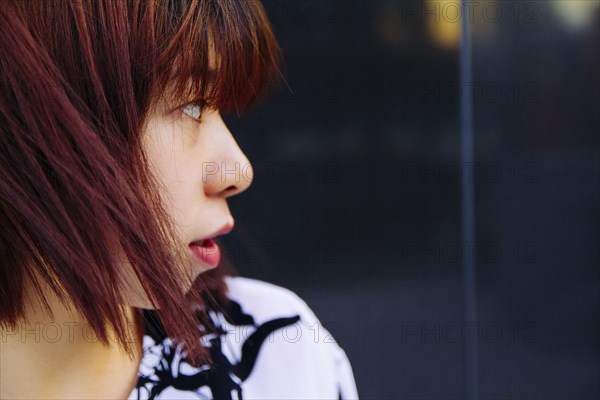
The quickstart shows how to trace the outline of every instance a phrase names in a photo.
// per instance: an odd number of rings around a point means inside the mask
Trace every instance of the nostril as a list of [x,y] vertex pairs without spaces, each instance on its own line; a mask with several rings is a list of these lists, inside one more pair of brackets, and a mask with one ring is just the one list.
[[238,190],[237,186],[233,185],[230,185],[230,186],[226,188],[224,192],[228,195],[232,193],[237,192]]

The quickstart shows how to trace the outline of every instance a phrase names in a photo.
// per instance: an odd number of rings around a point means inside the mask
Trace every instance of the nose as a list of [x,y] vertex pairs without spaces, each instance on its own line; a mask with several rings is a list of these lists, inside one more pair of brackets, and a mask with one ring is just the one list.
[[213,120],[213,125],[209,128],[212,132],[213,141],[212,145],[213,157],[208,161],[203,161],[202,173],[202,177],[204,184],[204,189],[206,196],[216,196],[225,198],[234,196],[248,189],[252,182],[254,176],[254,172],[251,163],[242,151],[228,128],[218,113],[215,113]]

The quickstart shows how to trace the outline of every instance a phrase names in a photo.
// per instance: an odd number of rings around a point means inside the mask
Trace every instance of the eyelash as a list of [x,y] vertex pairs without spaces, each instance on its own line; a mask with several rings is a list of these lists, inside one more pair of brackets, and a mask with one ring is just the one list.
[[[197,100],[188,103],[180,107],[180,110],[189,117],[193,119],[195,121],[199,123],[202,122],[202,115],[206,107],[206,102],[202,100]],[[199,114],[198,118],[195,118],[194,116],[185,111],[191,107],[196,107],[196,105],[199,109]]]

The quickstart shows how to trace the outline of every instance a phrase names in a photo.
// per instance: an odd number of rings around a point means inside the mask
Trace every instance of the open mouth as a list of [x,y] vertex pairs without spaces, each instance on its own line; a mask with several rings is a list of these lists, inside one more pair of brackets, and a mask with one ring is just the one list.
[[221,256],[221,251],[217,243],[212,239],[203,240],[190,243],[189,247],[193,255],[200,261],[207,266],[211,268],[217,267],[220,262]]

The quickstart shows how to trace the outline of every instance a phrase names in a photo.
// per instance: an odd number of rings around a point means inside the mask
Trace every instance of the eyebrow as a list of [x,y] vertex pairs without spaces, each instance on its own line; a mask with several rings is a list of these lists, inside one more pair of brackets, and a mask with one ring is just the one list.
[[[214,82],[216,78],[217,74],[217,70],[212,68],[208,68],[206,72],[206,78],[205,80],[207,84],[207,87],[211,87]],[[188,79],[189,84],[191,84],[192,80],[193,79],[189,78]]]
[[[208,84],[207,87],[210,87],[214,81],[217,75],[217,70],[213,68],[208,68],[206,74],[207,78],[206,80]],[[163,97],[168,103],[173,104],[180,101],[188,101],[188,100],[192,101],[197,99],[176,99],[168,97]],[[172,108],[169,108],[168,112],[173,112],[180,106],[178,105]],[[192,79],[188,77],[188,87],[192,84]],[[166,91],[169,92],[170,86],[169,84]]]
[[[217,70],[215,69],[210,68],[209,70],[208,68],[206,75],[206,79],[205,79],[209,86],[213,83],[217,75]],[[169,92],[172,90],[170,90],[174,82],[178,81],[177,80],[176,78],[172,78],[169,84],[167,84],[165,91]],[[192,81],[192,77],[188,77],[186,81],[187,81],[187,87],[191,86]]]

